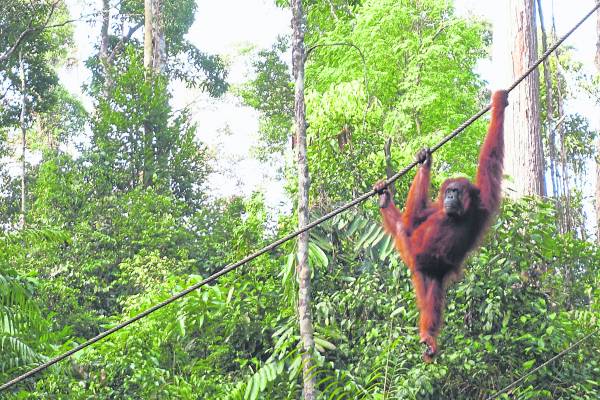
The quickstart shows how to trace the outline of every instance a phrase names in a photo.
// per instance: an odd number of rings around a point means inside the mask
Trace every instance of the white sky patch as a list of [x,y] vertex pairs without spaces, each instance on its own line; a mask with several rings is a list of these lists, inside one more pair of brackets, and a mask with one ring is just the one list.
[[[261,191],[265,193],[268,206],[277,207],[287,203],[280,172],[271,166],[261,163],[252,156],[252,148],[258,140],[258,113],[253,109],[244,105],[232,95],[228,94],[218,100],[210,99],[208,95],[184,88],[181,84],[175,91],[174,104],[176,109],[192,103],[192,118],[197,124],[200,139],[211,148],[217,159],[218,171],[209,178],[209,185],[219,196],[249,195],[254,191]],[[186,38],[204,52],[220,55],[230,63],[228,81],[232,85],[240,84],[248,80],[251,75],[249,57],[239,55],[242,50],[250,47],[259,48],[269,48],[275,42],[278,36],[287,34],[290,30],[290,16],[288,11],[275,7],[271,0],[197,0],[198,10],[195,21]]]
[[198,12],[194,23],[188,34],[190,40],[201,49],[210,53],[221,54],[225,50],[234,49],[241,44],[252,44],[260,48],[271,46],[277,35],[290,32],[290,16],[288,11],[274,6],[273,0],[197,0]]
[[[95,26],[90,26],[84,19],[73,24],[75,46],[71,51],[68,66],[64,67],[59,70],[59,77],[62,85],[81,100],[88,111],[92,110],[92,103],[90,98],[82,93],[82,85],[90,83],[91,77],[91,73],[85,65],[85,61],[93,54],[94,46],[99,44],[100,34],[100,18],[95,19]],[[93,0],[66,0],[70,12],[71,18],[78,18],[99,10],[101,10],[101,1]]]

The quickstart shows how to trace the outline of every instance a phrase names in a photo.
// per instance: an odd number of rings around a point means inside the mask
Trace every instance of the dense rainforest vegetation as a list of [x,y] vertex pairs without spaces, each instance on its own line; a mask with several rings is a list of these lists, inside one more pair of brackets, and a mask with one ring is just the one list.
[[[0,385],[182,290],[297,228],[295,160],[291,157],[294,91],[289,62],[290,37],[282,37],[269,48],[249,50],[254,72],[244,84],[228,85],[228,60],[195,47],[186,37],[198,8],[193,0],[163,0],[165,57],[150,73],[143,52],[144,1],[136,0],[108,1],[92,16],[103,25],[93,56],[85,61],[92,78],[82,85],[92,104],[89,108],[62,86],[57,74],[75,45],[69,8],[61,1],[14,1],[0,3],[0,358]],[[600,326],[600,250],[587,223],[581,184],[543,198],[506,199],[482,246],[467,259],[463,279],[449,289],[439,357],[431,364],[422,363],[417,328],[417,311],[409,274],[381,227],[376,201],[368,201],[318,226],[310,233],[309,260],[312,270],[312,308],[316,350],[314,372],[321,399],[438,399],[487,398]],[[455,14],[451,1],[306,0],[306,100],[311,220],[371,189],[374,182],[410,163],[419,147],[432,146],[488,102],[490,93],[476,71],[477,62],[489,56],[491,25]],[[290,242],[0,394],[7,399],[297,399],[302,394],[297,307],[295,241]],[[220,199],[207,179],[219,166],[218,155],[206,146],[189,110],[172,108],[173,82],[182,82],[217,99],[227,94],[258,111],[260,140],[253,145],[256,156],[279,169],[290,203],[275,210],[267,206],[269,191]],[[513,387],[510,399],[597,399],[600,394],[600,338],[597,334]],[[544,151],[561,172],[562,181],[582,182],[593,158],[595,133],[581,114],[563,114],[563,157],[553,153],[546,135]],[[450,175],[473,176],[487,121],[483,118],[435,154],[433,180],[435,188]],[[550,75],[556,102],[567,102],[576,90],[589,90],[592,103],[594,81],[584,74],[567,46],[546,66],[562,73]],[[412,178],[410,174],[395,184],[395,201],[402,206]],[[545,99],[549,88],[542,83],[541,97]],[[30,156],[22,158],[21,145]]]

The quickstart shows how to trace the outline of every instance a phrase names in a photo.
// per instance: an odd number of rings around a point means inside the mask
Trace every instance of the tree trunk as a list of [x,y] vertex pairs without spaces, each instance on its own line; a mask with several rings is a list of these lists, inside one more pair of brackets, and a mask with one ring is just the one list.
[[153,58],[152,63],[154,72],[161,75],[165,73],[166,68],[166,41],[164,31],[164,19],[163,15],[164,7],[163,0],[152,0],[153,4],[152,10],[153,12],[153,21],[152,19],[153,27],[152,31],[153,51]]
[[103,94],[105,98],[108,98],[110,89],[113,85],[110,70],[109,40],[110,12],[110,5],[109,0],[103,0],[102,7],[102,15],[101,38],[99,57],[104,73],[105,81],[103,87]]
[[[144,23],[144,64],[146,75],[146,81],[150,82],[152,80],[153,54],[153,0],[144,0],[144,14],[145,18]],[[144,136],[142,153],[143,155],[143,164],[141,174],[141,183],[143,187],[147,187],[151,185],[152,176],[153,154],[152,144],[153,132],[152,125],[149,116],[144,123]]]
[[110,7],[109,0],[103,0],[102,7],[102,18],[101,35],[100,54],[100,58],[104,64],[106,63],[108,58],[109,38],[108,34],[110,22]]
[[21,110],[20,117],[21,139],[22,148],[21,159],[22,174],[21,179],[21,204],[19,224],[20,229],[25,229],[26,201],[26,129],[25,121],[26,113],[26,86],[25,79],[24,62],[21,49],[19,51],[19,69],[21,84]]
[[166,60],[166,43],[164,33],[163,4],[163,0],[145,0],[145,23],[144,46],[144,65],[148,71],[161,74],[165,72]]
[[[144,46],[144,66],[146,70],[146,79],[149,84],[153,84],[155,80],[164,73],[166,64],[166,45],[164,33],[163,16],[163,0],[145,0],[145,23]],[[149,110],[149,115],[144,124],[143,158],[142,183],[145,188],[153,185],[153,180],[157,156],[157,152],[165,150],[157,148],[156,144],[157,128],[153,123],[152,110]]]
[[[557,97],[555,100],[549,58],[543,61],[544,81],[546,88],[546,118],[547,132],[549,169],[550,175],[552,195],[556,199],[557,219],[557,226],[560,232],[565,233],[570,229],[570,201],[569,192],[563,193],[564,184],[565,180],[560,178],[561,174],[559,170],[565,173],[564,162],[564,132],[561,126],[563,119],[562,95],[560,91],[560,84],[557,84]],[[542,52],[547,51],[547,35],[544,22],[542,4],[541,0],[537,0],[537,7],[540,21],[540,25],[542,37]],[[557,152],[556,139],[556,132],[559,131],[559,138],[561,146],[560,158]],[[559,73],[557,68],[557,82],[560,78]],[[555,101],[557,106],[555,111]],[[555,120],[560,122],[555,124]],[[558,54],[558,49],[555,54]]]
[[[557,67],[554,69],[555,81],[557,82],[556,89],[556,114],[557,122],[555,125],[555,131],[558,135],[559,150],[560,154],[557,155],[559,164],[556,169],[555,174],[558,190],[558,204],[560,231],[563,233],[571,232],[573,228],[573,212],[571,206],[571,201],[570,180],[567,162],[565,143],[565,132],[564,121],[565,117],[564,96],[560,84],[566,80],[562,75],[560,65],[560,59],[561,49],[559,48],[554,52],[553,57],[555,58]],[[554,14],[553,13],[552,24],[552,36],[556,41],[557,37]]]
[[[511,177],[512,181],[508,186],[510,195],[515,198],[530,195],[545,196],[543,154],[540,130],[539,79],[538,72],[534,71],[511,93],[507,109],[505,127],[505,171]],[[507,29],[504,35],[508,40],[508,50],[512,60],[512,80],[526,71],[535,61],[537,57],[537,45],[534,0],[508,0],[509,9]]]
[[[304,38],[304,18],[301,0],[291,0],[293,37],[292,52],[293,71],[295,80],[295,133],[297,141],[298,185],[298,217],[299,229],[309,224],[308,202],[310,181],[307,161],[306,128],[304,93],[304,63],[305,59]],[[308,247],[309,233],[305,232],[299,236],[298,243],[299,302],[298,307],[300,335],[302,344],[303,381],[303,389],[304,399],[311,400],[315,399],[315,391],[316,381],[313,366],[314,339],[311,312],[311,301],[310,284],[311,273],[308,261]]]
[[[596,192],[595,197],[596,219],[596,227],[597,241],[600,245],[600,135],[596,140]],[[600,74],[600,10],[596,12],[597,18],[597,40],[596,44],[597,50],[595,60],[595,62],[598,74]]]
[[152,52],[153,48],[152,33],[153,26],[152,22],[153,16],[153,0],[144,0],[144,61],[144,66],[148,72],[152,67]]
[[[546,89],[546,117],[549,165],[552,190],[551,195],[555,197],[558,195],[558,191],[555,171],[557,159],[555,137],[554,114],[554,108],[553,87],[550,70],[550,63],[547,57],[543,62],[544,81]],[[547,51],[547,35],[544,22],[541,0],[537,0],[537,5],[542,38],[542,52]]]

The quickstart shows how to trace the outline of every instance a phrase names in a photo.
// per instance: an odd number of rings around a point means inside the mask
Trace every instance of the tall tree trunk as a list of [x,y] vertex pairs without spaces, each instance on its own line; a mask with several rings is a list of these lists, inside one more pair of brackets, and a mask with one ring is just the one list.
[[[555,129],[558,136],[559,147],[560,154],[558,155],[560,164],[556,169],[556,179],[559,190],[559,221],[561,225],[560,229],[562,233],[570,232],[572,228],[572,214],[570,196],[570,183],[566,157],[564,118],[565,120],[564,96],[560,86],[565,80],[561,73],[560,62],[560,48],[553,53],[557,65],[554,71],[556,86],[556,115],[557,121],[555,125]],[[566,263],[564,269],[565,290],[567,294],[567,300],[568,308],[571,309],[572,305],[574,278],[572,264]],[[555,41],[557,38],[557,34],[555,20],[555,14],[553,11],[552,16],[552,36]]]
[[[560,207],[561,213],[561,222],[563,226],[563,233],[572,231],[573,227],[573,214],[571,206],[570,178],[569,173],[568,166],[565,143],[565,130],[563,122],[564,118],[564,110],[562,94],[559,87],[558,92],[558,114],[561,121],[557,128],[559,137],[560,153],[560,163],[561,173],[560,173],[562,192],[562,203]],[[557,68],[557,81],[563,80]]]
[[[600,245],[600,135],[596,140],[596,191],[595,198],[596,220],[596,227],[597,241]],[[597,32],[596,53],[595,62],[598,74],[600,75],[600,10],[596,12],[597,18]]]
[[[166,45],[164,33],[163,6],[163,0],[145,0],[145,23],[144,46],[144,64],[146,71],[146,79],[149,84],[153,84],[155,80],[160,78],[165,71],[166,59]],[[153,122],[152,111],[150,110],[150,114],[144,123],[144,128],[142,184],[145,188],[153,185],[153,180],[159,148],[156,146],[157,128]],[[160,149],[162,151],[167,149]]]
[[144,47],[144,65],[148,71],[161,74],[165,72],[166,60],[166,43],[164,33],[163,0],[145,0],[145,24]]
[[102,91],[105,98],[109,97],[109,90],[113,85],[110,70],[109,40],[110,12],[110,5],[109,0],[103,0],[102,7],[102,15],[101,38],[99,57],[104,73],[105,80]]
[[19,224],[20,229],[25,229],[26,203],[26,130],[26,126],[25,122],[26,112],[26,87],[24,66],[24,62],[22,54],[22,50],[19,50],[19,71],[21,83],[21,110],[20,117],[21,139],[22,148],[21,155],[21,165],[22,169],[21,174],[21,204]]
[[153,25],[152,21],[153,17],[153,0],[144,0],[144,62],[144,66],[147,72],[152,69],[152,58],[153,48],[152,33]]
[[[541,196],[545,195],[543,155],[540,130],[539,79],[538,72],[534,70],[511,94],[506,114],[505,145],[505,171],[513,180],[509,185],[509,194],[516,198],[528,195],[534,195]],[[508,0],[509,9],[507,29],[504,35],[508,40],[507,42],[512,61],[512,73],[513,79],[519,76],[529,68],[535,61],[537,57],[537,45],[534,0]]]
[[[554,72],[556,84],[556,112],[557,122],[555,125],[555,130],[558,135],[559,152],[558,156],[559,165],[556,169],[556,179],[559,195],[559,216],[560,228],[562,233],[571,232],[573,228],[573,213],[571,205],[570,177],[568,169],[565,142],[565,132],[564,121],[565,117],[564,98],[561,87],[561,83],[565,81],[560,69],[560,57],[561,51],[559,47],[554,53],[556,64]],[[557,37],[554,12],[552,18],[552,36],[556,41]]]
[[[309,224],[309,175],[307,159],[306,130],[304,91],[304,63],[305,59],[304,38],[304,18],[301,0],[292,0],[292,25],[293,31],[292,56],[293,70],[295,81],[295,132],[297,143],[298,185],[298,219],[299,229]],[[299,236],[298,243],[299,302],[298,307],[300,335],[302,344],[303,380],[303,389],[304,399],[311,400],[315,399],[315,391],[316,381],[313,366],[314,339],[311,312],[311,273],[308,261],[308,247],[309,233],[305,232]]]
[[164,18],[163,14],[164,10],[164,4],[163,0],[153,0],[153,27],[152,31],[153,35],[153,68],[155,73],[164,74],[166,69],[166,42],[164,28]]
[[[568,231],[570,211],[569,204],[569,198],[564,196],[561,189],[565,180],[560,181],[559,166],[564,166],[564,141],[563,134],[560,134],[561,152],[559,157],[556,144],[556,131],[558,130],[562,133],[561,123],[562,119],[562,101],[559,84],[557,86],[558,98],[554,99],[554,89],[553,85],[549,59],[543,60],[543,76],[546,89],[546,122],[547,128],[548,154],[550,178],[551,182],[551,195],[555,198],[557,213],[557,226],[560,232],[564,232]],[[537,0],[537,7],[539,16],[542,39],[542,52],[547,51],[547,34],[543,17],[542,0]],[[558,114],[558,124],[554,122],[556,114]],[[557,102],[557,110],[554,109],[555,101]],[[564,168],[560,169],[564,174]]]
[[[146,79],[148,82],[152,80],[153,40],[153,0],[144,0],[144,14],[145,18],[144,33],[144,65],[146,73]],[[144,136],[142,153],[143,155],[143,163],[141,175],[141,183],[143,187],[147,187],[151,185],[152,176],[153,154],[152,144],[153,132],[152,125],[149,117],[144,122]]]
[[108,34],[110,22],[110,7],[109,0],[103,0],[102,5],[102,20],[101,33],[100,54],[100,58],[104,64],[108,58],[109,38]]
[[[554,114],[554,107],[553,88],[550,70],[550,63],[547,57],[543,62],[544,81],[546,89],[546,115],[547,133],[549,166],[552,189],[552,196],[557,197],[557,187],[555,165],[557,159],[555,137]],[[541,0],[537,0],[537,6],[540,24],[542,38],[542,52],[547,51],[547,35],[544,22]]]

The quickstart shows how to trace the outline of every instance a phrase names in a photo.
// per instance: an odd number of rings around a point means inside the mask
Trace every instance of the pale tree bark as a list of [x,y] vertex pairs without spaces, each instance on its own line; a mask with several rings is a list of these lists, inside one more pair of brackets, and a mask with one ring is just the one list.
[[145,24],[144,47],[144,66],[150,71],[154,73],[164,73],[166,64],[166,43],[164,33],[163,4],[163,0],[145,0]]
[[[596,240],[600,245],[600,136],[596,140],[596,208]],[[600,77],[600,10],[596,12],[596,69]]]
[[144,3],[144,61],[144,65],[149,71],[152,67],[152,60],[153,48],[152,33],[153,25],[152,21],[153,17],[153,0],[145,0]]
[[[560,86],[557,86],[557,110],[558,122],[556,129],[558,136],[560,155],[560,174],[557,168],[557,179],[558,177],[561,196],[560,201],[559,214],[562,231],[564,233],[572,231],[573,227],[572,220],[570,178],[568,168],[565,141],[565,129],[563,124],[565,116],[565,112],[562,92]],[[557,83],[565,80],[558,67],[555,72]],[[558,50],[555,55],[557,63],[559,62],[559,55]]]
[[22,169],[21,174],[21,204],[19,225],[20,229],[25,229],[26,203],[26,148],[27,144],[26,139],[26,123],[25,119],[26,115],[26,88],[24,64],[22,52],[20,49],[19,54],[19,72],[21,83],[21,110],[20,117],[21,139],[22,150],[21,153],[21,165]]
[[[562,103],[562,94],[560,90],[560,86],[557,86],[557,95],[555,99],[549,59],[543,60],[543,77],[546,88],[546,117],[548,149],[548,162],[552,192],[549,194],[556,199],[557,217],[557,225],[560,231],[564,233],[570,230],[570,189],[567,185],[567,193],[564,192],[565,186],[565,175],[566,171],[565,162],[564,139],[564,131],[562,128],[562,122],[564,119]],[[537,0],[537,8],[539,17],[542,43],[542,52],[547,51],[547,35],[543,15],[542,0]],[[556,136],[557,130],[559,133],[559,141],[561,146],[560,157],[557,151]],[[560,79],[558,69],[556,69],[557,81]],[[559,49],[555,53],[558,62]]]
[[103,0],[102,7],[102,18],[101,35],[100,54],[100,58],[104,64],[107,60],[109,55],[108,53],[109,39],[108,33],[109,31],[110,19],[110,7],[109,0]]
[[[546,88],[546,118],[548,141],[549,165],[552,190],[552,196],[557,196],[558,192],[556,173],[556,164],[557,159],[555,137],[554,108],[554,103],[553,88],[551,76],[550,65],[548,58],[543,61],[543,77]],[[541,36],[542,42],[542,52],[547,51],[547,35],[544,22],[542,4],[541,0],[537,0],[537,6],[540,23]]]
[[110,7],[109,0],[103,0],[102,7],[102,17],[101,36],[100,51],[99,56],[104,73],[105,81],[103,87],[103,93],[105,97],[109,97],[109,91],[113,84],[110,69],[110,63],[111,65],[109,50],[109,37],[110,15]]
[[[144,26],[144,64],[147,82],[152,79],[151,73],[152,69],[153,51],[153,32],[153,0],[144,0],[145,23]],[[153,132],[152,125],[148,118],[144,123],[143,158],[143,164],[141,174],[141,184],[145,187],[151,186],[152,178],[153,152],[152,145]]]
[[[541,196],[545,195],[543,152],[540,128],[539,78],[537,69],[515,89],[511,93],[505,119],[505,173],[510,176],[511,182],[505,182],[509,196],[516,198],[528,195],[534,195]],[[534,0],[510,0],[506,2],[507,18],[506,30],[499,32],[495,32],[494,39],[503,38],[494,46],[503,46],[502,52],[509,54],[508,65],[513,68],[507,72],[509,76],[503,78],[503,83],[507,85],[527,70],[535,61],[537,57],[537,45]]]
[[[292,26],[293,30],[292,57],[293,70],[295,81],[295,132],[297,143],[298,184],[298,222],[300,230],[309,223],[309,175],[307,157],[306,126],[304,92],[304,63],[305,59],[304,36],[305,23],[301,0],[292,0],[291,4],[292,10]],[[309,400],[315,399],[315,391],[316,381],[312,358],[314,350],[314,341],[311,311],[311,273],[308,261],[308,245],[309,235],[307,231],[298,237],[298,256],[299,298],[298,308],[300,335],[302,344],[303,390],[304,399]]]
[[[572,232],[573,228],[573,213],[571,205],[571,200],[570,177],[568,169],[565,142],[565,130],[564,121],[566,117],[564,103],[564,95],[561,88],[561,82],[565,82],[565,78],[562,74],[560,64],[560,59],[561,49],[559,48],[553,54],[556,63],[556,67],[553,72],[557,83],[556,88],[556,108],[555,112],[557,121],[555,125],[555,131],[558,136],[559,154],[557,154],[559,165],[556,169],[555,174],[558,191],[558,205],[560,229],[562,233]],[[555,19],[555,15],[553,12],[552,17],[552,36],[556,41],[557,37]]]
[[[166,43],[164,33],[163,6],[163,0],[145,0],[145,22],[144,45],[144,66],[146,70],[146,79],[149,84],[153,84],[154,80],[161,76],[165,72],[166,60]],[[157,127],[152,123],[152,115],[150,115],[144,123],[144,162],[141,179],[144,187],[152,186],[158,149],[155,148],[155,139],[157,131]]]

